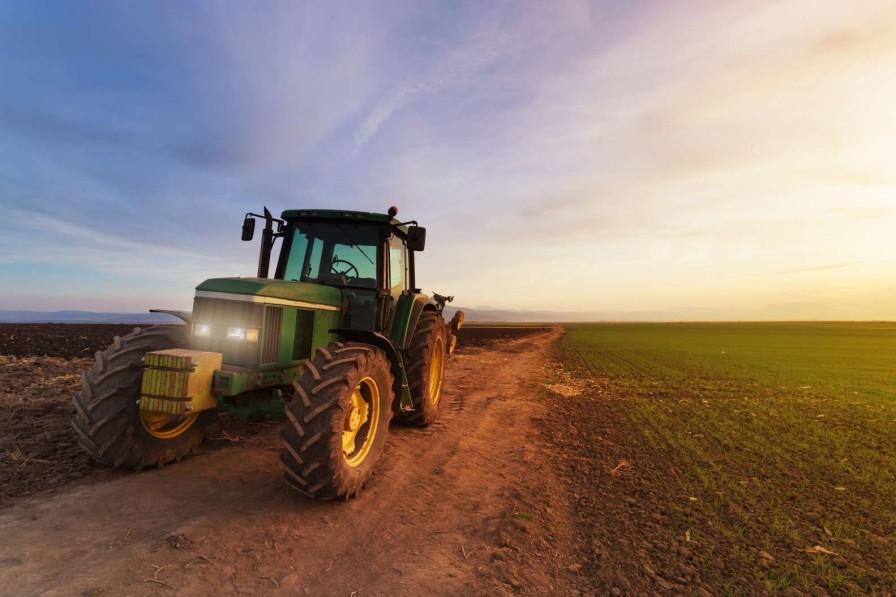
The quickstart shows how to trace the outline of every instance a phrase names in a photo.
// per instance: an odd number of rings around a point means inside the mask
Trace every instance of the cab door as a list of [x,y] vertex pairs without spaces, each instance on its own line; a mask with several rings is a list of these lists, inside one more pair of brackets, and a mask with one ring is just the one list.
[[391,329],[396,304],[400,297],[409,289],[408,262],[407,250],[404,239],[393,233],[389,238],[386,244],[387,256],[387,289],[388,297],[386,301],[386,311],[384,319],[385,324],[384,329]]

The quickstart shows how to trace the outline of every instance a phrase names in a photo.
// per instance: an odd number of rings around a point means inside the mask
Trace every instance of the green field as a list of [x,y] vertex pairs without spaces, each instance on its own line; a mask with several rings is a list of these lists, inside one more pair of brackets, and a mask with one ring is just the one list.
[[[766,591],[777,592],[792,586],[807,591],[820,584],[831,592],[892,594],[896,589],[896,323],[688,323],[684,324],[570,324],[560,346],[561,360],[593,390],[602,387],[609,398],[605,411],[630,433],[634,459],[649,460],[655,470],[673,470],[668,486],[659,489],[666,500],[688,499],[698,507],[707,524],[692,530],[694,543],[710,557],[731,559]],[[773,566],[756,558],[756,549],[774,554]],[[735,582],[724,587],[727,592],[739,592]],[[812,552],[817,546],[834,553]]]

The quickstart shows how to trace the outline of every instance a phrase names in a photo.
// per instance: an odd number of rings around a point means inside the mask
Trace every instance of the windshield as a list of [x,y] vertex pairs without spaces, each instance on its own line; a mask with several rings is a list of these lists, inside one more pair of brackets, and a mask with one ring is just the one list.
[[353,286],[375,289],[377,285],[377,248],[380,242],[380,226],[342,222],[300,221],[292,224],[292,238],[282,279],[340,286]]

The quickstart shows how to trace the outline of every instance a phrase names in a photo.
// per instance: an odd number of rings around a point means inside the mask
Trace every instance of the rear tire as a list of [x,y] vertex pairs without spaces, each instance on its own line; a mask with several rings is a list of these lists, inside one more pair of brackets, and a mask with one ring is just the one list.
[[178,461],[187,456],[203,439],[208,425],[216,419],[214,410],[207,410],[180,418],[154,415],[159,421],[154,424],[165,431],[150,432],[147,421],[141,414],[138,403],[143,375],[143,358],[146,352],[185,346],[187,337],[185,326],[155,326],[145,329],[135,328],[133,332],[123,337],[115,337],[113,344],[104,351],[96,353],[95,363],[88,371],[82,372],[82,389],[74,398],[75,414],[71,424],[79,436],[80,444],[97,463],[118,468],[138,469],[148,466],[161,466],[172,461]]
[[444,321],[440,314],[434,311],[424,311],[421,315],[412,337],[406,362],[406,374],[414,411],[397,413],[397,421],[407,425],[424,427],[435,421],[439,413],[446,355],[446,334]]
[[295,391],[292,401],[286,405],[287,421],[282,430],[283,450],[280,458],[285,468],[284,478],[289,485],[302,495],[323,500],[351,497],[357,493],[369,479],[383,450],[392,416],[393,378],[388,358],[383,350],[368,344],[351,342],[334,342],[318,350],[314,358],[305,362],[305,370],[301,378],[293,383]]

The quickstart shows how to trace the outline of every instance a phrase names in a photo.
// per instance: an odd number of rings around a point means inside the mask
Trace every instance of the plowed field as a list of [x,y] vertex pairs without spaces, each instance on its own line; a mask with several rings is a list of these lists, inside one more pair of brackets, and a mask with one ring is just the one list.
[[[426,430],[394,426],[376,475],[359,497],[344,503],[318,503],[296,496],[281,479],[278,422],[241,423],[226,418],[194,458],[162,469],[128,474],[92,468],[79,451],[69,424],[71,397],[89,360],[80,356],[83,348],[100,348],[79,327],[47,326],[46,336],[57,338],[69,329],[79,336],[72,353],[50,358],[19,354],[0,357],[0,470],[4,481],[0,514],[0,594],[87,594],[91,595],[190,594],[457,594],[568,593],[590,584],[572,564],[570,517],[565,490],[537,428],[546,411],[540,384],[551,347],[561,333],[559,327],[496,335],[490,344],[484,331],[449,359],[442,417]],[[31,327],[6,333],[27,333],[44,354],[54,345]]]

